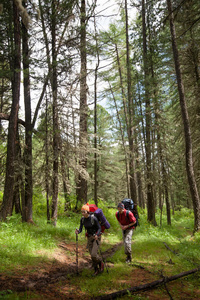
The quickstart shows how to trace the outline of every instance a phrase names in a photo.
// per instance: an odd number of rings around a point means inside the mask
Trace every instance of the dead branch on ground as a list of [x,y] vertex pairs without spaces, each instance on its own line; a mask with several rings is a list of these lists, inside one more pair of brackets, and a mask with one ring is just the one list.
[[164,284],[164,285],[168,282],[176,280],[180,278],[185,277],[189,275],[193,274],[200,271],[200,267],[184,272],[168,277],[164,277],[158,280],[145,284],[137,286],[127,289],[123,290],[113,293],[93,298],[93,300],[100,300],[115,299],[119,297],[121,297],[128,294],[128,293],[132,293],[144,291],[151,289],[156,288],[159,286]]

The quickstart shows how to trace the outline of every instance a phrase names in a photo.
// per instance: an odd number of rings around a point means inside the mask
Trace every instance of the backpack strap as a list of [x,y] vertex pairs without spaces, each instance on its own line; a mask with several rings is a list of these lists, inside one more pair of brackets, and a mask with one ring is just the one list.
[[[129,210],[126,210],[126,217],[129,222]],[[119,210],[117,213],[117,218],[119,222]]]
[[93,227],[94,224],[94,213],[92,213],[91,216],[91,223]]
[[[126,217],[129,221],[129,210],[126,210]],[[117,218],[119,221],[119,210],[117,213]]]
[[126,217],[129,222],[129,210],[127,210],[126,213]]

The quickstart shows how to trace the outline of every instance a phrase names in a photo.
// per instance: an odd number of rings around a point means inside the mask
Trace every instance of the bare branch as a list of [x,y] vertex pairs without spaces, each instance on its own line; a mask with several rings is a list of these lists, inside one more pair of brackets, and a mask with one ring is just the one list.
[[[9,122],[10,116],[9,114],[0,113],[0,119],[3,120],[8,120]],[[25,121],[21,120],[23,119],[18,119],[18,123],[24,126],[25,128]]]
[[164,277],[158,280],[145,284],[133,287],[129,289],[122,290],[117,292],[93,298],[95,300],[100,300],[115,299],[119,297],[121,297],[130,293],[145,291],[151,289],[156,288],[159,286],[164,284],[164,285],[168,282],[176,280],[180,278],[185,277],[189,275],[193,274],[200,271],[200,267],[184,272],[168,277]]

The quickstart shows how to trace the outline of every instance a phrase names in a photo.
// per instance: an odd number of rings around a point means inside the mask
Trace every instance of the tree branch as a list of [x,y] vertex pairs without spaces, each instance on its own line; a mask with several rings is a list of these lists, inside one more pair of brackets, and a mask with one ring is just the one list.
[[164,241],[164,243],[165,247],[174,254],[177,255],[178,255],[178,253],[170,248]]
[[[10,117],[10,115],[9,114],[1,113],[0,114],[0,120],[5,120],[9,121]],[[20,124],[25,127],[25,121],[21,119],[18,118],[18,124]],[[31,130],[35,133],[37,133],[37,131],[35,129]]]
[[133,287],[129,289],[122,290],[117,292],[93,298],[93,300],[100,300],[115,299],[119,297],[121,297],[128,294],[129,293],[133,293],[138,292],[145,291],[149,289],[157,288],[159,286],[164,284],[164,285],[168,282],[173,281],[178,279],[195,273],[200,271],[200,267],[184,272],[168,277],[164,277],[158,280],[145,284]]
[[[4,113],[0,113],[0,119],[3,120],[8,120],[9,122],[10,116],[10,115]],[[24,126],[25,128],[25,121],[21,120],[23,119],[18,119],[18,123]]]

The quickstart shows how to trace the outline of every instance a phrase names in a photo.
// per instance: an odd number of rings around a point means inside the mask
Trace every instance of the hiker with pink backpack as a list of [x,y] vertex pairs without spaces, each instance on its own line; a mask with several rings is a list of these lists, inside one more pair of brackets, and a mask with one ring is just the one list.
[[[75,232],[76,236],[82,232],[84,226],[86,230],[87,244],[87,246],[91,256],[92,262],[94,269],[95,270],[94,275],[98,275],[98,274],[103,272],[104,270],[104,263],[102,258],[99,254],[100,243],[101,241],[102,228],[98,219],[98,215],[96,214],[95,216],[95,212],[98,208],[96,207],[92,209],[91,210],[89,204],[86,204],[82,206],[81,210],[82,216],[79,229],[76,229]],[[103,223],[106,227],[110,227],[110,225],[107,220]],[[104,216],[101,210],[99,209],[102,217]]]

